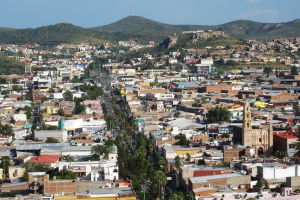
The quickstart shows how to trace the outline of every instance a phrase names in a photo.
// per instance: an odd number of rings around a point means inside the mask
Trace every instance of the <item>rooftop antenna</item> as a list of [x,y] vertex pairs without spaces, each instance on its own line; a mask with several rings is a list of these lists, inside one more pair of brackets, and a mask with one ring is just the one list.
[[132,6],[132,16],[136,16],[134,14],[134,6]]

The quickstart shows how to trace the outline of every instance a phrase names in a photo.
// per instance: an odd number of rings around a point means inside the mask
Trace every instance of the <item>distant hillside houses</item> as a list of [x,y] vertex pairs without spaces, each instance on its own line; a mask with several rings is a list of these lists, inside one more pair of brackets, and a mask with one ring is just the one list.
[[205,31],[203,30],[198,30],[196,31],[183,31],[182,34],[195,33],[200,33]]
[[119,45],[121,46],[128,47],[132,47],[137,45],[138,44],[134,41],[132,40],[130,41],[119,41]]

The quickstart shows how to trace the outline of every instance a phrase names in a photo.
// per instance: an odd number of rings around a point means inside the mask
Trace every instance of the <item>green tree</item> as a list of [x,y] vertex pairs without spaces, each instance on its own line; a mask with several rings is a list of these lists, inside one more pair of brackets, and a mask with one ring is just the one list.
[[38,117],[38,121],[41,123],[42,122],[44,117],[43,118],[43,114],[39,114]]
[[284,77],[285,75],[283,71],[281,71],[278,76],[280,77]]
[[72,101],[73,99],[73,95],[71,91],[67,90],[64,94],[63,92],[63,97],[65,101]]
[[46,141],[44,142],[47,143],[60,143],[57,139],[52,137],[48,137]]
[[291,75],[299,75],[298,70],[299,69],[295,66],[292,66],[291,69]]
[[2,198],[15,197],[15,193],[11,192],[3,192],[1,195]]
[[23,90],[23,88],[17,85],[13,85],[12,88],[13,91],[19,91]]
[[28,121],[31,117],[32,115],[32,108],[30,107],[29,106],[25,113],[27,118]]
[[163,171],[157,170],[159,171],[155,171],[154,174],[154,180],[157,184],[159,192],[160,199],[162,199],[162,191],[163,191],[165,186],[167,182],[166,175]]
[[67,179],[72,180],[70,179],[75,179],[77,178],[75,173],[70,170],[64,169],[60,171],[57,176],[61,177],[61,179]]
[[300,110],[299,103],[296,99],[295,101],[297,101],[293,103],[293,109],[295,116],[300,116]]
[[300,126],[298,126],[298,131],[296,132],[297,134],[298,139],[297,142],[293,143],[294,146],[297,151],[296,150],[295,156],[300,156]]
[[215,108],[211,108],[208,112],[207,115],[207,119],[209,123],[218,123],[220,121],[229,121],[230,115],[230,113],[227,108],[220,107],[216,106]]
[[9,124],[2,125],[0,121],[0,134],[5,135],[10,135],[14,136],[14,132],[13,131],[12,126],[8,125]]
[[81,114],[85,113],[86,107],[83,105],[79,104],[75,106],[75,113],[77,114]]
[[37,125],[35,124],[34,123],[31,127],[31,130],[32,132],[37,129]]
[[104,145],[106,146],[100,145],[96,145],[91,148],[91,153],[95,156],[93,157],[98,157],[100,155],[104,153],[107,157],[108,155],[108,153],[112,152],[114,147],[109,145]]
[[178,170],[181,164],[180,161],[180,157],[177,155],[175,158],[175,165]]
[[117,135],[117,137],[115,139],[116,142],[119,146],[123,141],[123,137],[121,135]]
[[264,74],[266,74],[268,78],[269,76],[269,74],[273,72],[273,69],[270,67],[266,66],[264,69],[263,73],[264,71]]
[[112,130],[114,126],[114,120],[115,120],[113,116],[109,115],[110,116],[106,116],[106,118],[105,118],[108,130]]
[[3,156],[1,159],[0,168],[4,169],[5,171],[6,174],[8,171],[8,167],[11,166],[10,159],[8,156]]
[[40,126],[39,130],[59,130],[61,129],[57,126],[53,125],[46,125],[44,124]]
[[258,180],[255,186],[260,189],[261,188],[263,187],[263,184],[261,180]]
[[153,149],[155,145],[155,142],[151,139],[149,139],[148,142],[148,149],[150,153],[151,156],[153,153]]
[[[44,163],[34,163],[29,161],[29,162],[24,163],[23,166],[26,170],[26,172],[44,172],[46,171],[46,167]],[[26,174],[25,177],[26,179]]]
[[223,133],[221,137],[222,138],[230,138],[230,135],[226,132],[227,133]]
[[188,139],[187,139],[185,134],[180,133],[174,137],[176,138],[174,139],[179,140],[176,144],[181,145],[188,145],[192,142]]
[[184,196],[182,195],[176,194],[178,193],[173,193],[169,198],[169,200],[185,200]]
[[57,112],[58,115],[63,116],[65,115],[64,110],[60,108]]
[[68,82],[70,79],[69,77],[64,77],[63,76],[62,81]]
[[178,112],[177,111],[174,115],[174,117],[179,118],[180,117],[180,113]]
[[15,85],[18,81],[18,79],[17,78],[13,78],[12,81]]
[[8,90],[2,90],[1,93],[1,95],[6,95],[10,94],[10,91]]
[[280,162],[283,162],[283,159],[289,156],[288,155],[286,152],[282,151],[277,151],[274,153],[274,157],[278,158],[282,161]]
[[44,103],[44,102],[49,100],[47,96],[43,96],[41,100],[42,103]]

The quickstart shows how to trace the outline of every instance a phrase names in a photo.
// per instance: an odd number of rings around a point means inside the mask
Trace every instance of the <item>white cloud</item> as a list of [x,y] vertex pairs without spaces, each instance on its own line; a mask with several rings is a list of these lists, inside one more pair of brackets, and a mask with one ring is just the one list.
[[[262,22],[268,21],[271,22],[275,22],[275,20],[278,15],[278,11],[276,10],[269,10],[253,9],[249,9],[249,12],[247,13],[242,13],[236,16],[241,19],[255,20],[259,20],[257,21]],[[255,0],[251,0],[253,1]]]
[[264,0],[246,0],[252,3],[258,2],[261,1],[266,1]]

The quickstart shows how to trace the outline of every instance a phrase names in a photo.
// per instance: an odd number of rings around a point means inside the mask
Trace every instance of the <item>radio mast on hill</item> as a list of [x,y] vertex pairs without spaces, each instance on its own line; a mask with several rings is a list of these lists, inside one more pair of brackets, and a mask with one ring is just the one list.
[[136,16],[134,14],[134,6],[132,6],[132,16]]

